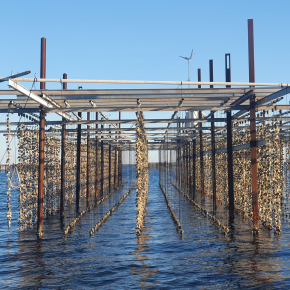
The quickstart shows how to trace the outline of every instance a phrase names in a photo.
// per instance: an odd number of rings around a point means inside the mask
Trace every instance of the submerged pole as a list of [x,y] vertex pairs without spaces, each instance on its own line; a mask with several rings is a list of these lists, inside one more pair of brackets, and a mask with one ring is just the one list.
[[[90,156],[90,133],[89,129],[90,127],[91,126],[87,125],[87,158],[87,207],[91,206],[90,205]],[[90,112],[87,112],[87,119],[89,122],[90,118]]]
[[[214,122],[211,122],[211,139],[212,159],[212,183],[213,203],[213,211],[215,214],[216,208],[216,203],[217,199],[216,194],[216,165],[215,167],[216,162],[215,157],[216,159],[215,152],[215,126]],[[213,82],[214,80],[213,69],[213,59],[209,60],[209,76],[210,82]],[[211,114],[212,113],[211,117],[213,120],[214,116],[214,113],[212,110]],[[214,88],[214,86],[210,84],[210,88]]]
[[[81,124],[78,124],[77,129],[77,161],[76,180],[76,212],[80,211],[79,210],[80,202],[80,194],[81,176],[81,167],[80,169],[81,163]],[[78,116],[81,118],[82,117],[82,113],[80,112],[78,112]]]
[[109,180],[109,193],[111,193],[111,144],[109,144],[109,154],[108,152],[109,156],[109,175],[108,180],[109,178],[108,182]]
[[[62,124],[61,139],[61,184],[60,203],[60,218],[64,218],[64,214],[65,196],[65,161],[66,149],[65,151],[66,143],[66,125],[64,124]],[[67,88],[67,83],[63,83],[63,89],[66,90]],[[67,75],[65,72],[63,75],[63,79],[67,79]],[[62,118],[62,122],[63,121],[66,119]]]
[[[204,167],[203,144],[203,132],[201,129],[199,133],[200,137],[200,165],[201,183],[201,192],[203,196],[205,194],[204,181]],[[199,111],[199,117],[201,120],[202,116],[202,112],[200,111]],[[202,127],[202,123],[200,122],[199,126],[200,128]]]
[[[122,152],[121,147],[120,145],[118,152],[118,176],[119,178],[118,183],[119,187],[122,183]],[[119,111],[119,120],[121,120],[121,111]],[[119,128],[121,128],[121,123],[119,123]],[[118,132],[121,134],[121,131]],[[121,140],[121,135],[120,138]],[[120,139],[119,142],[121,141]]]
[[[96,145],[96,161],[95,178],[95,202],[97,199],[99,194],[98,189],[99,184],[98,183],[98,177],[99,173],[98,168],[99,164],[98,160],[99,162],[99,154],[98,141],[98,137],[97,134],[95,139],[96,141],[95,147]],[[98,112],[96,112],[96,121],[98,121]],[[96,129],[98,129],[98,124],[96,124]]]
[[44,156],[45,136],[45,115],[44,110],[45,109],[41,108],[40,115],[40,119],[39,140],[39,167],[38,188],[38,209],[37,230],[37,235],[38,237],[42,237],[43,233],[43,207],[44,187]]
[[193,139],[192,142],[192,149],[193,153],[192,158],[193,158],[192,167],[192,188],[193,186],[192,193],[192,200],[196,199],[195,198],[196,192],[196,139]]
[[[230,220],[234,214],[234,193],[233,172],[233,158],[232,137],[232,120],[231,111],[226,111],[227,117],[227,144],[228,166],[228,186],[229,208],[229,212]],[[228,53],[229,54],[225,54],[225,66],[226,82],[230,82],[231,80],[231,67],[230,54]],[[225,86],[228,87],[232,87],[229,85]]]
[[[257,163],[257,159],[256,136],[256,124],[255,105],[256,107],[255,94],[250,99],[250,122],[251,142],[250,140],[251,146],[251,162],[252,184],[252,196],[253,218],[253,232],[256,233],[259,231],[259,216],[258,193],[258,182]],[[255,80],[254,56],[254,40],[253,23],[253,19],[248,19],[248,41],[249,63],[249,82],[254,84]]]
[[[39,165],[38,188],[38,208],[37,231],[37,236],[40,238],[43,234],[43,207],[44,185],[44,161],[45,131],[45,112],[42,106],[40,111],[39,136]],[[40,77],[45,79],[46,75],[46,38],[42,37],[41,40],[41,48],[40,71]],[[45,89],[45,81],[40,84],[40,89]]]
[[[101,193],[100,191],[101,195],[101,198],[105,197],[104,196],[104,151],[103,136],[101,136]],[[103,124],[102,123],[101,128],[103,128]]]

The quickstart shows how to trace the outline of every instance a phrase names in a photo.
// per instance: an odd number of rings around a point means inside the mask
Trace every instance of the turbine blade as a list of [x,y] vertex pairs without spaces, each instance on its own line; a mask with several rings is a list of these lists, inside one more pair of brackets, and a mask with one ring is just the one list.
[[191,59],[193,55],[193,48],[191,54],[190,59]]

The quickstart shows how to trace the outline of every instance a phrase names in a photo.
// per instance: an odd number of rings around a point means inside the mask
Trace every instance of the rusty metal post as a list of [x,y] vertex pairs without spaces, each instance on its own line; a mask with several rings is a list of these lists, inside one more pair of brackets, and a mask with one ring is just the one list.
[[[98,198],[99,193],[98,189],[99,185],[98,180],[99,171],[98,169],[99,163],[98,165],[99,155],[98,137],[96,134],[95,142],[96,140],[96,145],[95,143],[96,149],[96,160],[95,183],[95,202]],[[98,121],[98,112],[96,112],[96,121]],[[96,129],[98,129],[98,124],[96,124]],[[99,132],[97,131],[96,131],[97,133]]]
[[109,144],[109,178],[108,176],[109,180],[109,193],[111,193],[111,144]]
[[[41,58],[40,63],[41,61],[40,70],[40,78],[46,78],[46,38],[42,37],[41,40]],[[41,82],[40,85],[40,90],[45,89],[45,82]]]
[[[81,176],[81,124],[78,124],[77,129],[77,161],[76,180],[76,212],[79,212],[80,200],[80,194]],[[78,116],[81,117],[83,113],[79,112],[78,112]]]
[[44,186],[44,156],[45,136],[45,114],[43,108],[41,108],[40,114],[40,118],[39,139],[39,166],[38,187],[38,209],[37,230],[37,236],[40,237],[43,235],[43,206]]
[[[251,146],[251,162],[252,184],[252,195],[253,217],[253,231],[254,233],[258,232],[259,228],[259,218],[258,195],[258,182],[257,163],[257,159],[256,136],[256,118],[255,105],[256,107],[255,94],[250,99],[250,122],[251,142],[250,140]],[[255,78],[254,57],[254,40],[253,23],[253,19],[248,19],[248,40],[249,62],[249,82],[255,83]]]
[[[200,171],[201,177],[201,192],[203,196],[205,194],[204,181],[204,167],[203,144],[203,132],[201,129],[199,133],[200,137],[200,167],[201,173]],[[202,116],[202,112],[200,111],[199,111],[199,117],[201,120]],[[202,127],[202,123],[200,121],[199,125],[200,129]]]
[[193,158],[192,167],[192,187],[193,185],[192,194],[192,200],[196,199],[195,198],[196,190],[196,139],[193,139],[192,142],[192,149],[193,153],[192,158]]
[[[90,205],[90,156],[91,158],[90,153],[90,133],[89,129],[90,127],[91,126],[87,125],[87,207],[91,206]],[[87,112],[87,119],[89,122],[90,118],[90,112]]]
[[[66,135],[66,125],[64,124],[62,124],[61,139],[61,183],[60,202],[60,218],[64,218],[64,214],[65,196],[65,158],[66,150],[65,152],[66,142],[65,143]],[[66,90],[67,88],[67,83],[63,83],[63,89]],[[63,75],[63,79],[67,79],[67,75],[65,72]],[[62,118],[62,122],[63,121],[66,119]]]

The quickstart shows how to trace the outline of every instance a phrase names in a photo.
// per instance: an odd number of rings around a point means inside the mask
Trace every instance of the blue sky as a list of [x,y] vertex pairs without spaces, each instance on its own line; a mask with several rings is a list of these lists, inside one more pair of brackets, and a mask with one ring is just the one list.
[[[203,82],[209,80],[209,58],[214,60],[214,81],[225,81],[224,61],[225,53],[231,53],[232,81],[248,82],[247,18],[254,19],[255,62],[256,82],[277,82],[290,83],[289,77],[290,59],[289,55],[290,45],[288,33],[290,26],[289,12],[290,1],[188,1],[182,0],[108,1],[27,1],[1,2],[1,36],[0,77],[27,70],[32,70],[31,78],[35,75],[39,78],[40,64],[40,37],[47,37],[47,78],[61,78],[63,73],[67,73],[69,78],[99,79],[146,80],[188,80],[187,62],[178,55],[188,56],[193,48],[195,52],[191,64],[191,80],[197,80],[197,68],[201,68]],[[83,85],[83,88],[105,88],[118,87],[113,85]],[[60,84],[48,84],[46,88],[60,88]],[[7,89],[7,83],[0,83],[0,89]],[[0,136],[1,145],[0,155],[5,144]],[[146,118],[154,117],[154,113],[146,113]],[[77,88],[78,84],[69,84],[69,88]],[[164,116],[169,117],[172,113],[167,112]],[[118,117],[111,113],[111,118]],[[32,85],[26,83],[27,88]],[[130,87],[125,85],[120,88]]]

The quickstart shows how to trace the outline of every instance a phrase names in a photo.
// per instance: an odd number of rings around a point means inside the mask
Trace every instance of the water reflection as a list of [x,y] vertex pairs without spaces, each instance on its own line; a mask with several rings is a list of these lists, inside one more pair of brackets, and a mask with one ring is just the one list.
[[133,267],[132,272],[136,275],[140,276],[139,280],[138,278],[138,283],[141,289],[151,288],[156,285],[160,284],[160,282],[154,281],[153,275],[159,272],[159,268],[155,269],[151,269],[151,267],[148,260],[149,260],[148,256],[146,255],[146,251],[149,251],[149,244],[148,244],[150,237],[150,228],[147,226],[145,226],[142,233],[138,236],[137,234],[137,248],[135,252],[134,252],[136,256],[137,260],[141,262],[141,267]]

